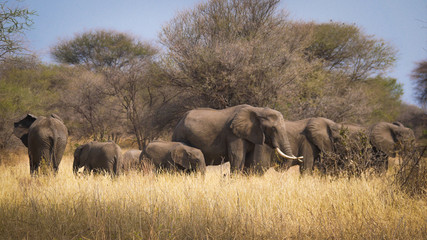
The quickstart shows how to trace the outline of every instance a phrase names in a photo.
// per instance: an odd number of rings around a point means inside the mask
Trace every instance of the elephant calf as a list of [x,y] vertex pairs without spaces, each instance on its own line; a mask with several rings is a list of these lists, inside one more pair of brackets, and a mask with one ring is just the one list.
[[76,149],[74,153],[73,172],[76,173],[78,172],[79,168],[84,167],[85,172],[89,172],[93,170],[94,172],[98,172],[105,171],[109,173],[115,174],[119,174],[122,163],[122,158],[121,149],[118,145],[113,142],[91,142],[80,146]]
[[158,169],[160,168],[167,169],[172,169],[186,171],[200,171],[203,175],[206,170],[206,165],[203,153],[199,149],[191,147],[179,142],[164,142],[161,141],[157,142],[153,142],[148,144],[145,150],[141,156],[141,161],[144,157]]
[[132,149],[127,151],[123,154],[122,163],[122,170],[127,171],[128,171],[132,169],[137,169],[139,164],[139,159],[142,152],[141,150],[137,149]]

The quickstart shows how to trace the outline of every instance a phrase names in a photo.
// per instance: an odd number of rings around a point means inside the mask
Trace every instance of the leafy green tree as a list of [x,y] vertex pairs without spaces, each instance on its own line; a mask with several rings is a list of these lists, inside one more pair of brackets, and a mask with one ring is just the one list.
[[331,22],[318,24],[312,23],[304,23],[312,28],[312,33],[309,45],[304,51],[307,61],[320,63],[319,67],[304,77],[304,81],[299,82],[295,90],[298,96],[288,103],[296,110],[290,113],[296,119],[304,117],[319,116],[326,117],[338,122],[343,121],[365,123],[376,120],[392,120],[398,115],[402,91],[401,87],[395,80],[385,76],[386,71],[392,67],[395,60],[396,51],[388,44],[382,40],[364,34],[357,26]]
[[12,7],[8,6],[8,1],[3,1],[5,2],[0,2],[0,61],[3,61],[9,55],[22,51],[23,49],[22,39],[24,35],[24,31],[28,29],[33,23],[31,16],[35,15],[35,11],[32,11],[26,8],[20,7]]
[[392,67],[395,61],[396,50],[384,40],[376,39],[372,36],[364,34],[357,26],[340,23],[330,22],[332,23],[313,24],[313,41],[307,49],[308,55],[318,59],[322,59],[326,70],[341,72],[349,77],[349,81],[363,81],[370,77],[383,73],[387,70]]
[[369,103],[374,106],[372,113],[369,117],[366,122],[370,122],[387,121],[392,122],[396,120],[400,112],[401,106],[401,97],[403,94],[403,89],[401,84],[397,83],[397,80],[393,78],[386,78],[379,76],[367,80],[364,88],[366,93],[368,93]]

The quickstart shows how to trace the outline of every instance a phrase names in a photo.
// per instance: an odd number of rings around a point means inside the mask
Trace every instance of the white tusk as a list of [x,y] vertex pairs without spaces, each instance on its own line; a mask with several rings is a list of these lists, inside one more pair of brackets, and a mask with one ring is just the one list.
[[293,156],[289,156],[284,153],[278,148],[274,149],[277,151],[279,155],[285,158],[291,159],[294,160],[298,160],[299,162],[303,162],[303,156],[297,157]]

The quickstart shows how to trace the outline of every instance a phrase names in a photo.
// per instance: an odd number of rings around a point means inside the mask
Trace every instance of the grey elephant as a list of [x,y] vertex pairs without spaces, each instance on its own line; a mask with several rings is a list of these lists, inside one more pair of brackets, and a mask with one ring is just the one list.
[[[230,162],[231,170],[239,172],[254,169],[257,171],[262,172],[270,167],[270,161],[261,161],[261,148],[256,146],[265,144],[276,150],[282,157],[298,160],[293,154],[286,132],[286,128],[282,114],[274,109],[255,107],[248,105],[239,105],[220,110],[207,108],[191,110],[187,112],[177,125],[173,132],[172,141],[181,142],[201,150],[205,158],[207,165],[218,165],[224,162]],[[299,161],[303,158],[299,156]]]
[[373,153],[373,158],[372,165],[380,169],[387,170],[389,161],[388,160],[389,157],[395,157],[396,153],[400,151],[402,146],[409,143],[409,144],[415,141],[415,136],[413,130],[404,126],[402,123],[398,122],[391,123],[385,122],[380,122],[370,126],[367,130],[369,134],[369,141],[372,147]]
[[61,118],[55,114],[51,114],[48,118],[43,116],[37,117],[31,114],[29,114],[19,121],[14,123],[14,135],[19,138],[28,149],[30,168],[31,174],[35,173],[38,169],[42,160],[43,160],[57,172],[67,144],[68,135],[68,131]]
[[206,170],[206,165],[204,157],[202,152],[198,148],[191,147],[179,142],[170,142],[159,141],[155,142],[152,142],[148,144],[141,155],[141,162],[145,160],[154,165],[155,169],[179,170],[187,172],[190,171],[195,171],[200,172],[204,174]]
[[138,149],[130,149],[123,154],[122,161],[122,170],[127,171],[131,170],[132,169],[137,169],[139,165],[139,161],[142,151]]
[[[319,158],[320,153],[323,151],[332,151],[332,145],[326,141],[330,141],[329,136],[330,131],[328,127],[337,125],[333,121],[325,118],[309,118],[296,121],[284,121],[286,128],[286,133],[288,137],[292,153],[296,154],[298,156],[304,156],[303,162],[298,159],[288,159],[285,161],[279,161],[282,168],[287,169],[295,165],[299,165],[301,173],[307,173],[311,174],[314,168],[315,160]],[[260,159],[277,159],[273,149],[265,144],[258,147],[262,149],[261,152],[262,156]]]
[[386,170],[388,166],[388,156],[392,156],[397,149],[397,146],[403,142],[415,138],[412,130],[403,126],[401,123],[394,123],[380,122],[369,127],[360,126],[355,124],[337,123],[331,120],[324,118],[311,118],[293,122],[286,122],[289,137],[292,149],[297,154],[304,154],[304,164],[294,160],[287,162],[284,166],[287,168],[294,165],[300,165],[300,171],[308,170],[312,171],[315,164],[320,162],[320,152],[326,153],[335,152],[340,154],[345,152],[346,150],[343,146],[345,142],[354,141],[352,142],[364,141],[360,138],[366,136],[372,156],[369,160],[371,166],[379,170]]
[[108,173],[116,175],[121,172],[122,160],[122,156],[121,149],[116,143],[112,142],[98,142],[94,141],[94,142],[87,143],[77,147],[74,153],[73,171],[76,175],[80,167],[84,167],[84,172],[100,172],[104,171]]

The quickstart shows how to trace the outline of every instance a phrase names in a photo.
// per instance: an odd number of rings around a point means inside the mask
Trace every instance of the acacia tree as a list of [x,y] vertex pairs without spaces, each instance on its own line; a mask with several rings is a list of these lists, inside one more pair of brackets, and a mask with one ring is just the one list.
[[145,98],[144,92],[147,88],[154,92],[153,85],[148,80],[149,70],[154,61],[153,59],[158,50],[148,44],[145,44],[127,34],[110,31],[90,31],[77,35],[74,39],[60,43],[52,49],[52,54],[55,59],[60,62],[78,66],[83,66],[87,69],[103,76],[102,83],[102,88],[98,88],[104,96],[109,96],[99,99],[109,100],[114,97],[125,114],[124,118],[130,122],[131,127],[131,131],[136,137],[139,147],[142,148],[145,137],[143,121],[144,109],[144,104],[153,100],[149,98]]
[[398,115],[400,103],[400,97],[403,93],[401,85],[394,79],[385,76],[386,71],[394,65],[396,50],[384,41],[364,34],[357,26],[331,22],[322,24],[308,23],[301,23],[313,28],[310,43],[304,51],[308,61],[315,61],[322,64],[318,68],[311,72],[300,82],[296,88],[297,97],[289,104],[294,106],[293,117],[297,119],[306,117],[319,116],[326,117],[338,122],[345,121],[364,123],[375,120],[384,120],[393,121]]
[[22,39],[24,35],[24,31],[28,29],[33,23],[31,16],[35,14],[35,12],[23,7],[12,7],[8,6],[8,1],[3,1],[5,2],[0,2],[0,61],[4,61],[6,56],[19,52],[23,50],[23,43]]

